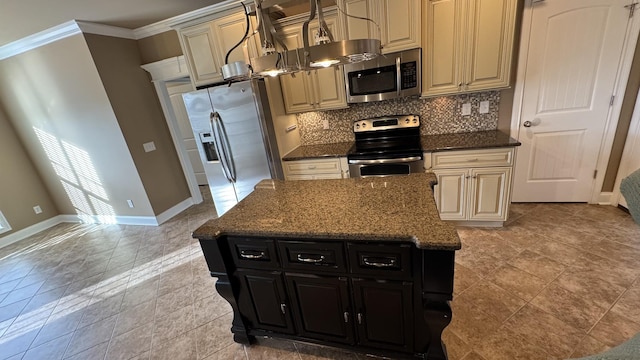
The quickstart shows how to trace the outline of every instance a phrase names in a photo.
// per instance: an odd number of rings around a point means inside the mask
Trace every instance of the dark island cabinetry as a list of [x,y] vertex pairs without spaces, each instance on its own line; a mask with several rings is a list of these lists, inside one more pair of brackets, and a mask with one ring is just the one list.
[[232,330],[235,341],[248,344],[257,336],[271,336],[341,347],[375,355],[410,358],[447,359],[441,340],[441,333],[451,320],[451,312],[448,302],[452,297],[453,279],[454,251],[419,249],[412,242],[392,241],[362,241],[327,239],[291,239],[233,236],[221,236],[213,240],[201,238],[200,242],[212,276],[218,277],[217,290],[232,305],[234,312]]

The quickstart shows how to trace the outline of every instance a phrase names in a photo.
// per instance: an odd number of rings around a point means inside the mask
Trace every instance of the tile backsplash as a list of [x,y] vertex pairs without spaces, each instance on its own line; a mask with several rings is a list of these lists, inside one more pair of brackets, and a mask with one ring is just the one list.
[[[435,98],[418,99],[414,98],[405,98],[369,103],[353,104],[346,109],[301,113],[296,115],[300,131],[302,145],[307,145],[353,141],[352,123],[356,120],[389,115],[412,114],[420,115],[421,121],[421,134],[426,135],[491,130],[496,130],[498,122],[498,112],[500,97],[500,91],[485,92]],[[485,114],[479,114],[480,101],[489,101],[489,112]],[[462,116],[461,112],[463,103],[471,103],[471,115]],[[323,129],[324,120],[328,121],[330,129]]]

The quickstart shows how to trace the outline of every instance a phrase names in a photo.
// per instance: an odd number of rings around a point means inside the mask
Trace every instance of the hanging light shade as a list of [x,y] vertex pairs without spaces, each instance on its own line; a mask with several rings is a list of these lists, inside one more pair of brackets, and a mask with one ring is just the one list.
[[[381,43],[379,39],[367,39],[341,40],[335,41],[324,19],[322,8],[319,4],[319,0],[310,0],[310,8],[309,17],[303,24],[303,36],[304,48],[288,50],[279,37],[269,20],[262,16],[261,6],[262,0],[255,0],[256,8],[260,23],[269,26],[269,32],[284,50],[280,52],[266,53],[259,57],[251,59],[253,74],[257,76],[276,76],[280,74],[359,62],[373,59],[380,54]],[[317,13],[319,26],[315,45],[309,45],[309,23],[315,18]],[[265,25],[264,32],[268,37]]]

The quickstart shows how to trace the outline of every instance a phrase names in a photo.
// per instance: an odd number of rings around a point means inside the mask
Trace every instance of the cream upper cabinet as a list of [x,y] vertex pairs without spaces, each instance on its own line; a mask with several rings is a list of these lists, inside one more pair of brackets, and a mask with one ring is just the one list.
[[423,13],[424,30],[423,43],[423,96],[429,96],[450,94],[508,87],[510,83],[511,68],[517,4],[517,0],[424,0]]
[[511,184],[514,148],[497,148],[492,149],[438,152],[432,154],[432,167],[439,183],[434,188],[434,194],[441,219],[446,220],[494,222],[498,224],[507,220],[511,189]]
[[[245,32],[246,19],[243,11],[229,15],[220,17],[207,22],[179,29],[181,43],[186,59],[192,81],[196,86],[204,85],[222,81],[221,67],[224,65],[227,52],[242,39]],[[250,57],[257,55],[260,41],[256,35],[248,41],[248,53]],[[229,56],[229,62],[244,60],[243,46],[239,45]],[[250,23],[252,32],[255,26],[254,21]]]
[[[343,108],[347,107],[344,78],[342,67],[331,67],[305,72],[298,72],[293,75],[289,74],[280,76],[281,85],[286,112],[292,113]],[[303,48],[302,25],[298,23],[282,27],[280,32],[285,43],[289,49]],[[325,20],[335,39],[338,40],[344,38],[339,30],[336,16],[326,16]],[[309,44],[313,46],[315,34],[318,30],[318,24],[315,20],[309,27]]]
[[339,0],[338,5],[349,15],[369,18],[378,24],[379,28],[373,23],[366,20],[343,16],[345,32],[347,39],[380,38],[383,47],[382,52],[387,53],[421,47],[421,0]]

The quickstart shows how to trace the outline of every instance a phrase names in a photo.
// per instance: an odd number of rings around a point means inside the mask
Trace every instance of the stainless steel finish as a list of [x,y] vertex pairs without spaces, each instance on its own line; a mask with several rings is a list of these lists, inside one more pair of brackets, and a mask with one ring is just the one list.
[[[362,175],[363,170],[368,167],[372,167],[383,166],[389,164],[399,164],[407,166],[407,174],[412,173],[417,173],[424,172],[424,162],[422,158],[417,158],[417,160],[413,161],[399,163],[399,162],[378,163],[364,164],[353,164],[352,161],[358,161],[356,160],[349,160],[349,172],[351,178],[355,178],[378,177],[387,176],[390,174],[376,175]],[[372,161],[380,161],[378,160],[369,160]]]
[[[408,96],[420,96],[422,90],[421,83],[422,77],[421,73],[422,69],[421,52],[419,48],[379,56],[375,59],[357,63],[344,65],[344,71],[347,99],[347,103],[353,103],[379,101]],[[348,73],[388,66],[396,66],[397,75],[396,82],[400,81],[401,76],[396,65],[398,56],[400,59],[400,64],[416,61],[416,72],[417,80],[416,87],[403,90],[398,87],[400,91],[387,92],[363,95],[351,95],[351,86]]]
[[[377,118],[369,119],[358,120],[353,123],[353,129],[354,133],[362,132],[371,131],[375,129],[376,131],[403,128],[412,128],[420,126],[420,121],[419,116],[415,115],[400,115],[398,116]],[[393,120],[397,118],[397,125],[385,126],[380,126],[374,127],[374,122],[388,120]]]
[[383,164],[396,163],[406,163],[418,161],[422,160],[421,157],[406,157],[404,158],[383,159],[369,160],[349,160],[348,162],[349,164],[360,165]]
[[224,81],[243,79],[249,79],[249,68],[244,61],[236,61],[222,66],[222,71]]
[[320,263],[324,261],[325,257],[322,255],[321,254],[318,258],[304,257],[303,258],[302,254],[298,254],[297,256],[297,260],[301,262],[312,263]]
[[525,121],[523,124],[524,127],[530,127],[532,126],[532,122],[530,121]]
[[213,130],[215,147],[220,161],[206,161],[206,155],[203,148],[198,147],[218,215],[221,216],[228,210],[254,190],[254,186],[264,179],[283,179],[283,173],[279,158],[273,125],[266,95],[264,80],[252,80],[218,86],[182,95],[194,134],[198,134],[203,131]]
[[366,265],[370,266],[383,268],[386,267],[391,267],[396,266],[395,260],[390,258],[388,263],[381,262],[377,262],[369,261],[369,259],[368,258],[364,258],[363,261]]
[[350,322],[349,321],[349,314],[348,312],[344,312],[343,315],[345,324],[346,323]]
[[285,314],[286,312],[286,304],[282,303],[281,302],[280,307],[282,314]]
[[401,73],[401,60],[400,56],[396,56],[396,84],[397,89],[396,93],[397,97],[401,97],[401,82],[402,78]]
[[[351,64],[355,62],[356,58],[348,54],[369,54],[370,59],[380,52],[381,45],[380,40],[374,39],[357,39],[355,40],[342,40],[329,43],[310,46],[307,57],[310,63],[327,59],[335,59],[340,61],[336,65]],[[292,72],[313,70],[317,68],[305,65],[305,55],[303,50],[299,49],[295,49],[250,59],[254,74],[260,76],[268,76],[270,71],[282,70],[284,72]]]
[[243,258],[250,259],[262,259],[265,257],[265,253],[263,252],[258,253],[260,254],[252,254],[248,253],[243,250],[240,252],[240,256]]

